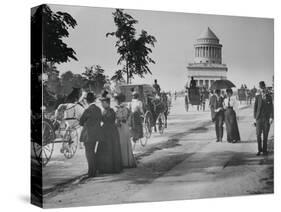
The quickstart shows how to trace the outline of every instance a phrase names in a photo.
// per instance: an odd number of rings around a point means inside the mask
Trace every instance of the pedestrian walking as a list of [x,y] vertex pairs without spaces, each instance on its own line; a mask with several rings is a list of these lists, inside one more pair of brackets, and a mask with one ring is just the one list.
[[[254,115],[256,130],[257,139],[258,147],[258,151],[257,155],[259,155],[262,153],[267,156],[267,146],[268,134],[270,129],[270,125],[273,121],[273,115],[274,117],[273,108],[273,104],[271,95],[267,92],[266,87],[264,81],[260,81],[259,86],[261,91],[255,98],[254,111]],[[263,140],[261,137],[262,133],[263,135]]]
[[116,115],[114,111],[110,106],[110,98],[107,91],[104,91],[100,100],[103,108],[102,115],[102,122],[103,124],[101,128],[101,140],[98,147],[98,153],[97,157],[98,161],[98,169],[100,173],[120,173],[122,170],[122,160],[119,134],[115,123],[116,119]]
[[226,88],[226,93],[227,97],[224,100],[224,117],[226,126],[227,136],[227,141],[231,143],[235,143],[240,141],[240,135],[237,121],[238,105],[238,101],[237,101],[235,96],[233,96],[233,92],[231,88],[227,89]]
[[143,131],[142,120],[142,116],[144,113],[143,109],[143,105],[142,101],[139,100],[139,96],[138,92],[135,91],[132,93],[133,97],[131,103],[129,104],[129,108],[131,112],[131,121],[130,119],[131,127],[131,131],[133,139],[134,143],[135,142],[139,139],[143,138]]
[[82,133],[81,131],[80,141],[84,142],[85,150],[86,157],[88,165],[88,177],[94,177],[96,174],[97,167],[96,160],[96,151],[95,153],[96,146],[101,137],[101,125],[102,115],[101,110],[100,108],[96,106],[94,102],[96,98],[94,94],[90,92],[86,95],[86,100],[89,105],[87,109],[85,110],[80,119],[80,125],[84,127],[83,128]]
[[210,102],[211,116],[212,120],[215,124],[215,127],[217,142],[222,142],[223,134],[224,115],[223,104],[223,97],[221,97],[221,92],[218,88],[215,92],[215,94],[211,97]]
[[120,139],[122,162],[123,167],[128,168],[132,168],[136,167],[136,161],[133,154],[131,140],[130,141],[131,135],[129,126],[130,112],[130,111],[125,103],[124,104],[125,99],[125,95],[121,93],[115,95],[115,99],[117,103],[116,118],[116,123],[118,130]]

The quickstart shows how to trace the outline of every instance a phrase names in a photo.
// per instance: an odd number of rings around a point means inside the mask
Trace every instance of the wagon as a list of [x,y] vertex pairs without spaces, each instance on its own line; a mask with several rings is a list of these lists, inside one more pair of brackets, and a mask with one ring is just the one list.
[[139,94],[139,98],[142,102],[144,111],[143,120],[144,138],[140,140],[141,145],[144,146],[146,145],[148,140],[151,136],[152,132],[152,127],[156,126],[157,127],[160,134],[163,134],[164,131],[166,118],[163,112],[158,113],[156,118],[153,117],[153,109],[152,100],[155,99],[156,90],[150,85],[148,84],[131,84],[129,85],[122,85],[118,86],[117,90],[125,95],[125,102],[129,103],[130,102],[132,101],[132,91],[137,91]]
[[187,112],[189,109],[189,105],[193,105],[200,106],[201,104],[201,97],[200,88],[198,87],[194,87],[196,88],[187,88],[185,98],[185,108]]
[[241,101],[246,101],[247,99],[247,89],[241,88],[239,89],[238,90],[238,99],[241,103]]
[[51,115],[43,114],[44,117],[41,123],[42,125],[42,139],[37,139],[33,139],[32,144],[33,153],[35,160],[41,165],[45,167],[50,160],[54,151],[54,145],[57,143],[61,143],[62,145],[61,153],[63,154],[65,158],[69,159],[73,157],[77,149],[79,141],[78,140],[78,126],[74,127],[69,127],[61,125],[51,118]]

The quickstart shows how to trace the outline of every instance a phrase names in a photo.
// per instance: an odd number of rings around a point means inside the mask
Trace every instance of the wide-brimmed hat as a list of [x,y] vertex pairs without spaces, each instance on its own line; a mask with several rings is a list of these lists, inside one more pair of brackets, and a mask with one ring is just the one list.
[[86,96],[86,101],[91,103],[95,101],[96,99],[96,97],[94,93],[92,92],[88,92]]
[[98,99],[101,101],[110,101],[110,97],[111,98],[108,91],[104,90],[106,91],[103,91],[100,98]]
[[260,81],[259,84],[260,88],[265,88],[266,86],[264,81]]

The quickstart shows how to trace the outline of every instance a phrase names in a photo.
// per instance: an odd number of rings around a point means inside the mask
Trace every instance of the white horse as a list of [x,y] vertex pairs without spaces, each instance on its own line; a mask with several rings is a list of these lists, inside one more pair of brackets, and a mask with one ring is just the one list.
[[[65,132],[71,132],[71,130],[76,130],[77,132],[77,138],[79,143],[80,139],[80,136],[82,128],[79,124],[79,121],[83,113],[86,108],[86,105],[85,105],[80,102],[75,102],[77,103],[68,103],[59,105],[55,112],[55,120],[60,124],[59,128],[61,128],[65,129]],[[67,150],[65,143],[63,142],[61,150],[62,153],[69,150],[68,148]],[[80,143],[80,148],[82,148],[82,146]]]

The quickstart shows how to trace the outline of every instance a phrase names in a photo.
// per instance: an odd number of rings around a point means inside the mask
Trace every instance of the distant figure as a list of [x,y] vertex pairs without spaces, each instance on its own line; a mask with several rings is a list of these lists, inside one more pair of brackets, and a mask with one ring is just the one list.
[[195,82],[193,75],[191,78],[190,84],[190,88],[196,88],[196,80]]
[[142,117],[143,113],[144,115],[143,105],[142,101],[139,100],[139,95],[135,90],[132,95],[133,95],[133,98],[129,106],[129,108],[131,112],[131,128],[133,140],[135,142],[139,139],[143,138],[143,134]]
[[157,82],[156,78],[154,81],[153,87],[156,91],[158,95],[160,95],[161,89],[158,83]]
[[226,127],[227,135],[227,141],[230,143],[235,143],[240,141],[240,135],[237,122],[238,103],[235,96],[233,96],[233,92],[231,88],[227,89],[226,90],[227,97],[224,100],[224,107],[225,111],[224,114]]
[[[254,110],[254,114],[256,129],[257,140],[258,146],[258,151],[257,155],[259,155],[262,153],[267,156],[267,143],[268,135],[270,128],[270,124],[272,123],[274,114],[273,111],[273,104],[271,95],[267,94],[266,87],[264,81],[259,82],[259,86],[261,90],[260,94],[256,95],[255,99]],[[263,135],[263,140],[262,142],[261,135],[262,133]]]
[[257,92],[257,90],[255,86],[254,86],[252,90],[253,95],[255,96]]
[[215,92],[215,95],[212,96],[210,100],[210,105],[212,121],[215,123],[215,127],[217,140],[215,141],[219,142],[222,142],[223,134],[224,113],[223,106],[223,99],[221,96],[221,92],[218,88]]

